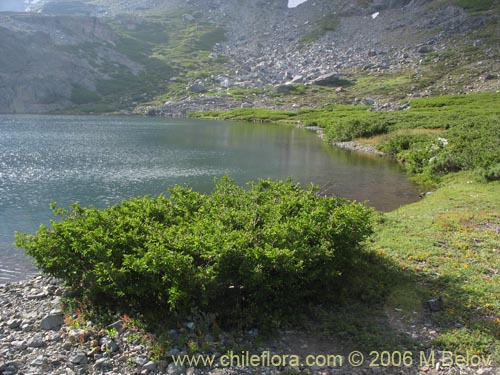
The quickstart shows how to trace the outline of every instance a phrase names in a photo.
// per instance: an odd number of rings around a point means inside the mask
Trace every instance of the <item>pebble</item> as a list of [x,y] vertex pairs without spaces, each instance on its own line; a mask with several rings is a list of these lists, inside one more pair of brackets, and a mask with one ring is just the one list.
[[[171,375],[247,375],[255,374],[270,375],[279,375],[281,370],[267,367],[257,368],[248,367],[228,368],[219,367],[207,368],[183,367],[170,362],[172,355],[186,355],[187,347],[171,347],[167,356],[155,362],[148,355],[150,349],[139,341],[129,343],[130,331],[118,321],[107,327],[115,329],[118,334],[97,336],[92,327],[65,327],[61,309],[53,309],[54,305],[60,307],[60,298],[53,293],[47,293],[45,297],[38,299],[27,298],[44,290],[52,290],[48,286],[53,285],[53,280],[44,276],[22,282],[0,286],[0,371],[0,375],[75,375],[79,374],[134,375],[166,374]],[[312,368],[296,368],[297,371],[314,375],[353,374],[398,373],[387,369],[373,371],[362,368],[347,372],[338,368],[327,369],[319,367]],[[222,342],[236,341],[246,345],[258,336],[258,330],[252,329],[241,337],[221,332],[217,337],[205,336],[206,341],[213,341],[223,354]],[[195,338],[193,322],[187,322],[182,329],[169,331],[169,337],[179,339],[183,337]],[[475,368],[470,371],[461,369],[461,374],[491,374],[491,368]],[[446,375],[457,369],[441,367],[438,371],[434,367],[426,373]],[[414,369],[409,369],[403,374],[418,374]],[[6,296],[11,299],[9,304],[1,303]],[[280,346],[271,345],[272,352],[277,352]],[[269,350],[266,346],[258,347],[258,352]],[[426,331],[428,335],[435,334],[436,329]],[[288,346],[283,342],[283,349],[288,352]],[[25,330],[22,326],[31,327]]]

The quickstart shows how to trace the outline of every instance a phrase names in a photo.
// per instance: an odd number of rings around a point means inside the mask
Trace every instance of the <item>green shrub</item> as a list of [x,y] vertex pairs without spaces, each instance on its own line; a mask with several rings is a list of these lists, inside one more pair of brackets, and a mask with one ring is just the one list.
[[399,134],[389,138],[388,140],[381,145],[380,149],[389,154],[397,155],[403,151],[408,150],[418,144],[428,144],[431,138],[430,136],[422,134]]
[[397,159],[403,162],[411,174],[425,173],[431,176],[439,176],[449,173],[464,170],[477,170],[488,180],[497,180],[500,158],[500,124],[495,119],[481,118],[476,119],[468,119],[458,122],[440,137],[423,134],[403,134],[393,136],[383,143],[380,148],[385,152],[395,155]]
[[194,306],[201,311],[216,312],[223,325],[271,325],[296,315],[298,307],[334,299],[341,288],[341,274],[358,260],[362,242],[371,232],[371,211],[360,204],[333,197],[319,197],[314,189],[304,190],[290,181],[280,182],[265,180],[249,184],[250,190],[244,190],[226,177],[216,184],[212,195],[199,194],[189,188],[177,186],[169,190],[170,196],[135,198],[105,209],[84,208],[75,203],[70,210],[55,209],[61,220],[51,222],[50,227],[41,226],[36,235],[16,234],[16,244],[32,256],[44,272],[59,278],[94,302],[160,311],[186,318]]
[[488,168],[485,168],[481,169],[481,174],[483,178],[484,178],[488,181],[496,181],[500,180],[500,163],[497,164],[492,166]]
[[100,97],[99,96],[95,91],[92,91],[82,86],[78,85],[74,85],[72,89],[71,96],[70,100],[75,104],[81,104],[94,103],[98,101]]
[[367,137],[386,133],[391,123],[380,117],[371,117],[364,117],[340,119],[327,126],[326,134],[329,140],[336,141],[349,141],[355,138],[362,137]]

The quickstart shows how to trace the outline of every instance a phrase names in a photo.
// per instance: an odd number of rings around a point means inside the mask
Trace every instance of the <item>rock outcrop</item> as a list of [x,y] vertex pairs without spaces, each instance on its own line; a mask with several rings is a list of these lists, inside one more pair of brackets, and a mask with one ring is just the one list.
[[[81,104],[74,92],[82,89],[87,94],[96,95],[96,85],[114,76],[123,77],[123,68],[130,77],[143,70],[150,77],[153,73],[135,60],[133,54],[145,54],[145,50],[129,51],[116,47],[120,36],[110,24],[120,24],[126,15],[139,25],[144,14],[176,10],[186,26],[209,22],[226,30],[226,41],[214,44],[207,61],[225,60],[224,71],[217,74],[191,74],[182,84],[186,94],[200,95],[218,93],[234,88],[259,88],[287,84],[324,84],[342,87],[342,82],[335,81],[336,75],[355,71],[378,73],[408,70],[417,74],[422,61],[447,50],[452,40],[498,22],[498,16],[491,12],[484,15],[471,13],[447,1],[411,0],[380,0],[366,1],[328,0],[309,0],[295,8],[287,8],[287,0],[268,1],[262,0],[233,1],[225,0],[71,0],[42,0],[32,8],[41,14],[0,14],[0,113],[40,113],[61,110]],[[152,92],[146,83],[140,97],[141,87],[133,86],[138,92],[116,96],[121,108],[130,108],[169,92],[171,85],[160,85]],[[474,44],[492,62],[500,56],[498,47],[483,46],[480,38]],[[147,49],[149,33],[133,37],[144,37],[140,48]],[[477,79],[494,87],[499,78]],[[500,71],[488,71],[488,77],[499,77]]]

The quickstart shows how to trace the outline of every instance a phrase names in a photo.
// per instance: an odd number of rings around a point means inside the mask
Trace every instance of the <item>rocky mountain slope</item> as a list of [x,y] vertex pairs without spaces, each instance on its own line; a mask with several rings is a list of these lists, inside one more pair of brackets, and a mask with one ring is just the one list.
[[[137,74],[143,68],[115,49],[116,34],[103,22],[98,19],[67,16],[43,16],[35,14],[15,14],[0,16],[0,67],[0,111],[6,113],[41,113],[62,109],[75,104],[81,104],[94,97],[98,81],[110,79],[109,66],[118,65],[126,67],[133,74]],[[90,57],[86,51],[90,46],[96,54]]]
[[[333,101],[350,103],[367,98],[377,102],[392,102],[413,96],[498,89],[500,30],[498,24],[500,5],[498,0],[471,1],[467,0],[309,0],[295,8],[288,8],[286,0],[267,1],[263,0],[232,1],[226,0],[81,0],[44,0],[33,6],[33,13],[0,13],[0,66],[0,113],[39,113],[59,111],[83,112],[136,111],[180,116],[198,109],[224,109],[243,106],[285,107],[318,105]],[[307,93],[319,96],[312,102],[305,99]]]

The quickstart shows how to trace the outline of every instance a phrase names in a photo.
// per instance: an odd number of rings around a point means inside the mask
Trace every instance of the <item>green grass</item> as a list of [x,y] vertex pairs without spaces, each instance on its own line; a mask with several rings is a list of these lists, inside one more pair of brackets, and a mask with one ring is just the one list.
[[72,90],[71,97],[71,101],[74,103],[79,105],[91,103],[95,103],[99,100],[99,96],[96,92],[79,85],[75,85]]
[[[418,202],[384,214],[380,213],[375,230],[363,259],[349,271],[343,298],[335,305],[325,305],[313,308],[310,318],[303,318],[304,330],[319,337],[333,337],[342,343],[345,352],[352,350],[370,351],[393,350],[417,352],[428,349],[448,350],[461,355],[468,353],[482,355],[500,363],[500,257],[500,182],[484,183],[476,181],[471,173],[449,174],[436,191]],[[440,297],[444,301],[440,311],[430,311],[427,300]]]
[[[471,174],[462,174],[447,176],[442,186],[435,193],[421,201],[384,215],[374,238],[373,251],[395,267],[404,270],[406,275],[401,281],[402,290],[389,305],[402,309],[401,315],[412,316],[412,311],[424,305],[426,299],[440,297],[444,300],[443,310],[422,317],[439,328],[439,333],[433,342],[441,348],[463,353],[467,351],[494,355],[496,359],[500,359],[500,278],[498,266],[500,262],[500,238],[497,233],[500,228],[500,182],[486,184],[475,182]],[[407,294],[418,296],[413,302],[406,299]]]
[[[208,21],[198,18],[190,22],[183,21],[182,15],[188,11],[184,9],[177,9],[166,13],[146,15],[139,17],[123,15],[110,20],[110,24],[117,37],[115,49],[142,67],[139,72],[133,73],[129,67],[119,64],[99,61],[99,50],[101,45],[88,43],[76,46],[64,47],[66,52],[75,53],[86,59],[97,69],[109,77],[99,81],[95,92],[84,91],[80,86],[74,88],[72,98],[75,105],[69,112],[112,112],[124,109],[131,109],[141,103],[160,104],[174,94],[183,95],[188,81],[223,73],[225,58],[210,59],[208,55],[215,44],[225,39],[225,29]],[[177,77],[176,83],[169,80],[173,77]]]
[[492,6],[495,2],[495,0],[456,0],[457,5],[464,8],[465,9],[475,11],[483,11],[491,9]]

